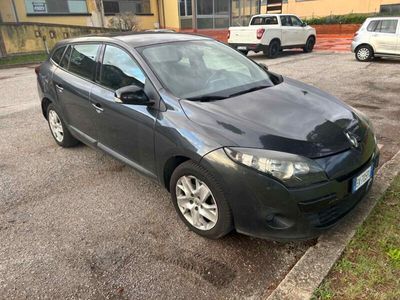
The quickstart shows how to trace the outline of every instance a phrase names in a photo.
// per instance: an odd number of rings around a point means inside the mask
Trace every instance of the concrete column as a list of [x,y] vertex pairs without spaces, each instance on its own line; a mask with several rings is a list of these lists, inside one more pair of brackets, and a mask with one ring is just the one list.
[[195,32],[197,31],[197,0],[191,0],[192,2],[192,27]]

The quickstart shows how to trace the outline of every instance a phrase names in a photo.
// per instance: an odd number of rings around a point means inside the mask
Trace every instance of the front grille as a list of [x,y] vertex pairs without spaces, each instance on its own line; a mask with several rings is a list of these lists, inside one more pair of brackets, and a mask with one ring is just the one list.
[[305,217],[309,220],[312,225],[319,228],[328,227],[335,223],[353,209],[357,203],[361,200],[368,190],[371,185],[370,183],[367,183],[356,192],[356,193],[348,195],[341,200],[335,204],[327,207],[319,211],[311,213],[304,213]]

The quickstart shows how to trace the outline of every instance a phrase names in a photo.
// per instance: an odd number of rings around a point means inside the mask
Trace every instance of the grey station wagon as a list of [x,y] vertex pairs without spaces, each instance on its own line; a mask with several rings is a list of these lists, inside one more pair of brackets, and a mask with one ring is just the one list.
[[209,238],[219,238],[234,230],[246,234],[269,239],[305,239],[313,237],[334,225],[360,201],[370,188],[379,159],[379,153],[371,123],[365,116],[327,93],[292,79],[270,72],[266,66],[258,64],[226,45],[205,37],[174,33],[144,33],[137,34],[69,39],[57,44],[47,60],[36,70],[42,109],[56,143],[63,147],[71,147],[80,142],[102,150],[158,182],[171,192],[173,205],[184,223],[196,233]]

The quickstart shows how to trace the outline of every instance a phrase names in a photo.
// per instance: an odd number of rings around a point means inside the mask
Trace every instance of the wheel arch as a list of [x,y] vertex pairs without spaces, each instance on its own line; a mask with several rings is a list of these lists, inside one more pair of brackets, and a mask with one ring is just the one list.
[[282,46],[281,39],[278,37],[274,37],[274,39],[273,37],[269,43],[269,46],[272,42],[277,41],[278,42],[280,46]]
[[316,35],[314,33],[310,34],[307,38],[307,40],[312,37],[314,38],[314,41],[316,41]]
[[45,118],[46,120],[47,118],[47,109],[49,105],[53,103],[53,101],[46,97],[44,97],[41,102],[42,113]]
[[165,162],[163,170],[163,184],[168,191],[170,191],[170,183],[171,177],[174,171],[178,166],[187,161],[192,160],[189,157],[181,155],[177,155],[172,157],[171,157]]
[[365,46],[369,46],[372,50],[373,51],[372,55],[376,54],[375,53],[375,50],[373,46],[370,44],[365,42],[363,43],[362,43],[355,48],[355,52],[357,52],[360,47]]

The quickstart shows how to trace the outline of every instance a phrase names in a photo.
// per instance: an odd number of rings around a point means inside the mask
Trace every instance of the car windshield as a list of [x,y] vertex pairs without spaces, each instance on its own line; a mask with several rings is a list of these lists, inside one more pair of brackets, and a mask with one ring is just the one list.
[[191,100],[210,101],[223,99],[259,89],[265,88],[273,86],[268,74],[259,66],[228,46],[212,41],[186,41],[184,42],[176,42],[149,46],[138,49],[164,86],[168,90],[177,97]]

